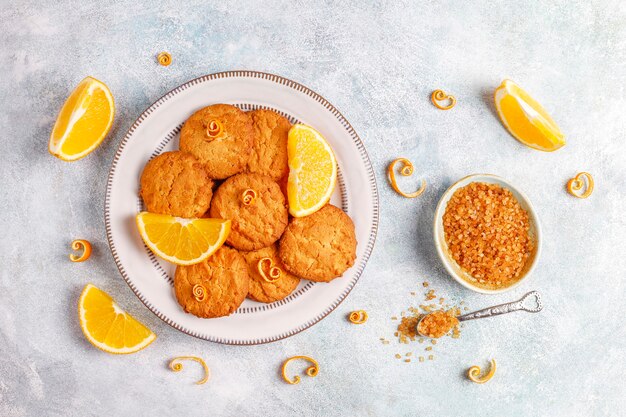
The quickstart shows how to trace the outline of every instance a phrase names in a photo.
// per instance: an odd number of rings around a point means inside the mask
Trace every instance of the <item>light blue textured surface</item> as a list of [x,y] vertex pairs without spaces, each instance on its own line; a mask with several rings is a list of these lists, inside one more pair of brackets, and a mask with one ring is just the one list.
[[[267,1],[225,2],[169,1],[156,6],[150,1],[54,2],[42,1],[5,2],[0,11],[0,104],[0,218],[2,264],[0,279],[0,416],[262,415],[439,416],[618,416],[626,414],[626,327],[624,321],[626,254],[626,168],[626,7],[622,1],[533,1],[341,2]],[[106,243],[102,211],[107,173],[120,140],[141,111],[171,88],[200,75],[229,69],[250,69],[272,72],[303,83],[327,98],[344,114],[364,140],[378,176],[382,213],[377,245],[364,275],[350,296],[333,314],[307,331],[275,344],[249,347],[222,346],[191,338],[167,326],[142,305],[119,275]],[[532,200],[542,220],[545,238],[543,255],[532,279],[508,295],[488,296],[470,293],[447,277],[434,251],[431,234],[432,215],[438,198],[453,181],[473,172],[496,173],[518,184]],[[405,363],[394,359],[395,352],[422,355],[423,345],[381,345],[379,337],[394,338],[391,317],[416,302],[422,280],[429,280],[440,295],[477,308],[513,299],[534,288],[543,294],[546,308],[538,315],[520,313],[466,324],[460,340],[447,339],[435,347],[435,362]],[[88,74],[107,82],[116,98],[117,116],[110,136],[96,152],[78,163],[64,163],[47,154],[47,140],[57,112],[71,89]],[[82,336],[76,317],[77,296],[88,281],[100,286],[159,335],[147,350],[131,356],[110,356],[91,347]],[[491,94],[502,79],[511,77],[547,107],[567,135],[568,145],[552,155],[527,149],[510,137],[494,115]],[[408,156],[428,183],[427,193],[415,200],[400,199],[387,185],[384,174],[388,162],[398,156]],[[319,376],[292,387],[280,381],[279,366],[286,356],[310,354],[322,364]],[[168,358],[188,354],[202,355],[214,372],[205,386],[193,386],[199,370],[190,363],[180,375],[166,369]],[[582,169],[593,173],[598,187],[588,200],[576,200],[563,192],[566,180]],[[463,378],[467,367],[494,357],[499,369],[492,382],[479,387]],[[70,240],[81,236],[94,242],[94,254],[88,262],[74,265],[67,260]],[[455,94],[459,104],[448,113],[434,109],[427,96],[437,87]],[[344,314],[361,307],[370,311],[370,321],[364,326],[348,325]],[[168,69],[155,64],[154,55],[163,49],[172,53],[174,62]]]

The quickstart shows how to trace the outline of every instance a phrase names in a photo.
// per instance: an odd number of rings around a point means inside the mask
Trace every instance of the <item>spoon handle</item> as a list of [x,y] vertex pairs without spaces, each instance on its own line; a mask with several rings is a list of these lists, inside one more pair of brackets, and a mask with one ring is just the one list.
[[[513,302],[502,304],[486,308],[457,317],[458,321],[464,321],[481,318],[504,314],[521,310],[534,313],[542,310],[543,306],[540,295],[537,291],[531,291],[523,296],[521,299]],[[531,301],[535,301],[530,305],[528,305],[527,301]]]

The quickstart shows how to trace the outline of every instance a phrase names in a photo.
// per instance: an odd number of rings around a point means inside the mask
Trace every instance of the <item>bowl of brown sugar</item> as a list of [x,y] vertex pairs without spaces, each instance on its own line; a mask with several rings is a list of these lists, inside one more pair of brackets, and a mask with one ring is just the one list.
[[527,197],[517,188],[503,178],[488,174],[476,174],[461,179],[451,186],[442,196],[436,209],[434,224],[434,238],[437,251],[446,269],[453,278],[462,285],[477,292],[491,294],[500,293],[513,289],[529,276],[536,265],[541,248],[541,229],[536,213]]

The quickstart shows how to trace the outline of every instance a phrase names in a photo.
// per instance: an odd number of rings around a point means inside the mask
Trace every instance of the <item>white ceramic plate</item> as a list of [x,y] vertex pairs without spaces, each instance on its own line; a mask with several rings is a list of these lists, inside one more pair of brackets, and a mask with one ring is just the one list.
[[[505,179],[491,174],[474,174],[461,179],[448,188],[442,196],[435,211],[434,225],[433,230],[436,249],[441,260],[449,274],[462,286],[480,293],[489,294],[496,294],[508,291],[518,286],[530,276],[536,265],[541,251],[542,239],[541,227],[537,214],[528,198],[521,190]],[[534,249],[522,272],[521,278],[513,284],[507,287],[498,289],[489,289],[472,284],[473,277],[464,271],[460,267],[451,256],[445,238],[443,223],[443,218],[448,202],[456,190],[474,182],[479,182],[498,185],[511,191],[513,195],[523,209],[528,212],[530,227],[529,233],[535,244]]]
[[[156,315],[175,328],[188,334],[211,341],[230,344],[254,344],[267,343],[288,337],[313,325],[330,313],[342,302],[357,282],[373,249],[378,225],[378,195],[374,172],[362,142],[347,120],[324,98],[302,85],[272,74],[248,71],[231,71],[208,75],[189,81],[166,94],[147,109],[130,128],[115,156],[108,179],[105,204],[105,222],[108,241],[114,258],[122,276],[141,301]],[[300,122],[313,126],[325,136],[335,151],[339,167],[338,186],[330,202],[344,210],[354,220],[358,244],[356,264],[341,277],[329,283],[314,283],[303,280],[295,291],[285,299],[271,304],[262,304],[247,299],[232,316],[215,319],[201,319],[184,312],[175,299],[173,288],[174,266],[155,257],[143,243],[135,225],[135,215],[144,208],[138,195],[140,174],[147,161],[160,153],[178,148],[179,133],[183,123],[196,109],[215,103],[229,103],[246,110],[269,108],[281,113],[293,122]]]

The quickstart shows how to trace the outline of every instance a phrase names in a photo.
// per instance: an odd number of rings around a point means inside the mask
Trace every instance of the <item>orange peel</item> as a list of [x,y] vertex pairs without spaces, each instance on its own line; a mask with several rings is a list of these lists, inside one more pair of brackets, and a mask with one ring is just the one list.
[[222,131],[222,124],[217,120],[210,120],[208,124],[207,123],[206,133],[208,137],[213,139],[214,138],[218,137]]
[[411,176],[414,172],[414,167],[410,160],[403,158],[397,158],[390,163],[388,167],[388,178],[392,188],[399,194],[407,198],[415,198],[421,195],[425,191],[426,187],[426,181],[422,180],[420,188],[416,191],[412,193],[406,193],[401,190],[400,189],[397,183],[395,168],[397,163],[400,162],[403,166],[399,169],[399,173],[403,176]]
[[203,367],[205,375],[202,379],[196,382],[197,386],[206,383],[210,377],[210,370],[203,359],[199,357],[193,356],[181,356],[175,358],[170,361],[169,366],[170,369],[175,372],[180,372],[183,368],[183,364],[179,361],[184,360],[190,360],[198,362]]
[[203,302],[206,298],[206,290],[204,286],[200,284],[195,284],[192,288],[192,293],[197,302]]
[[[268,257],[260,258],[257,264],[257,269],[262,278],[267,282],[273,283],[280,279],[282,272],[280,268],[274,265],[272,259]],[[265,265],[269,264],[269,267],[267,268],[268,272],[266,273]]]
[[[568,193],[575,197],[582,199],[589,197],[592,193],[594,188],[594,182],[593,178],[591,174],[587,172],[580,172],[574,177],[568,180],[566,188],[567,188]],[[586,189],[581,193],[576,193],[581,190],[585,184],[586,182]]]
[[481,384],[488,382],[494,375],[496,371],[496,362],[494,358],[490,362],[491,366],[488,372],[481,376],[481,368],[476,365],[473,366],[468,369],[468,377],[471,381],[476,383]]
[[308,361],[313,364],[307,368],[305,372],[310,377],[314,377],[318,375],[319,369],[319,365],[317,361],[310,357],[306,356],[294,356],[289,358],[283,363],[282,368],[282,376],[285,381],[290,384],[294,385],[299,384],[301,380],[300,376],[296,375],[291,380],[286,374],[286,370],[287,366],[290,362],[295,360],[302,359]]
[[[456,99],[455,97],[444,92],[443,90],[437,89],[432,92],[431,96],[431,100],[434,106],[441,110],[449,110],[453,108],[456,104]],[[439,103],[446,100],[450,101],[448,105],[443,105]]]
[[254,204],[255,200],[257,199],[258,195],[256,191],[252,189],[246,189],[241,195],[241,200],[244,205],[249,206],[253,204]]
[[163,51],[165,52],[161,52],[157,55],[157,59],[158,63],[162,66],[168,66],[172,63],[172,59],[171,55],[167,52]]
[[90,256],[92,252],[92,247],[90,242],[86,240],[82,239],[78,239],[71,242],[71,247],[74,251],[78,251],[83,250],[82,254],[78,256],[74,254],[70,254],[69,257],[70,261],[75,262],[82,262],[87,260]]
[[348,318],[351,323],[356,324],[364,324],[368,319],[368,313],[364,310],[357,310],[350,313]]

